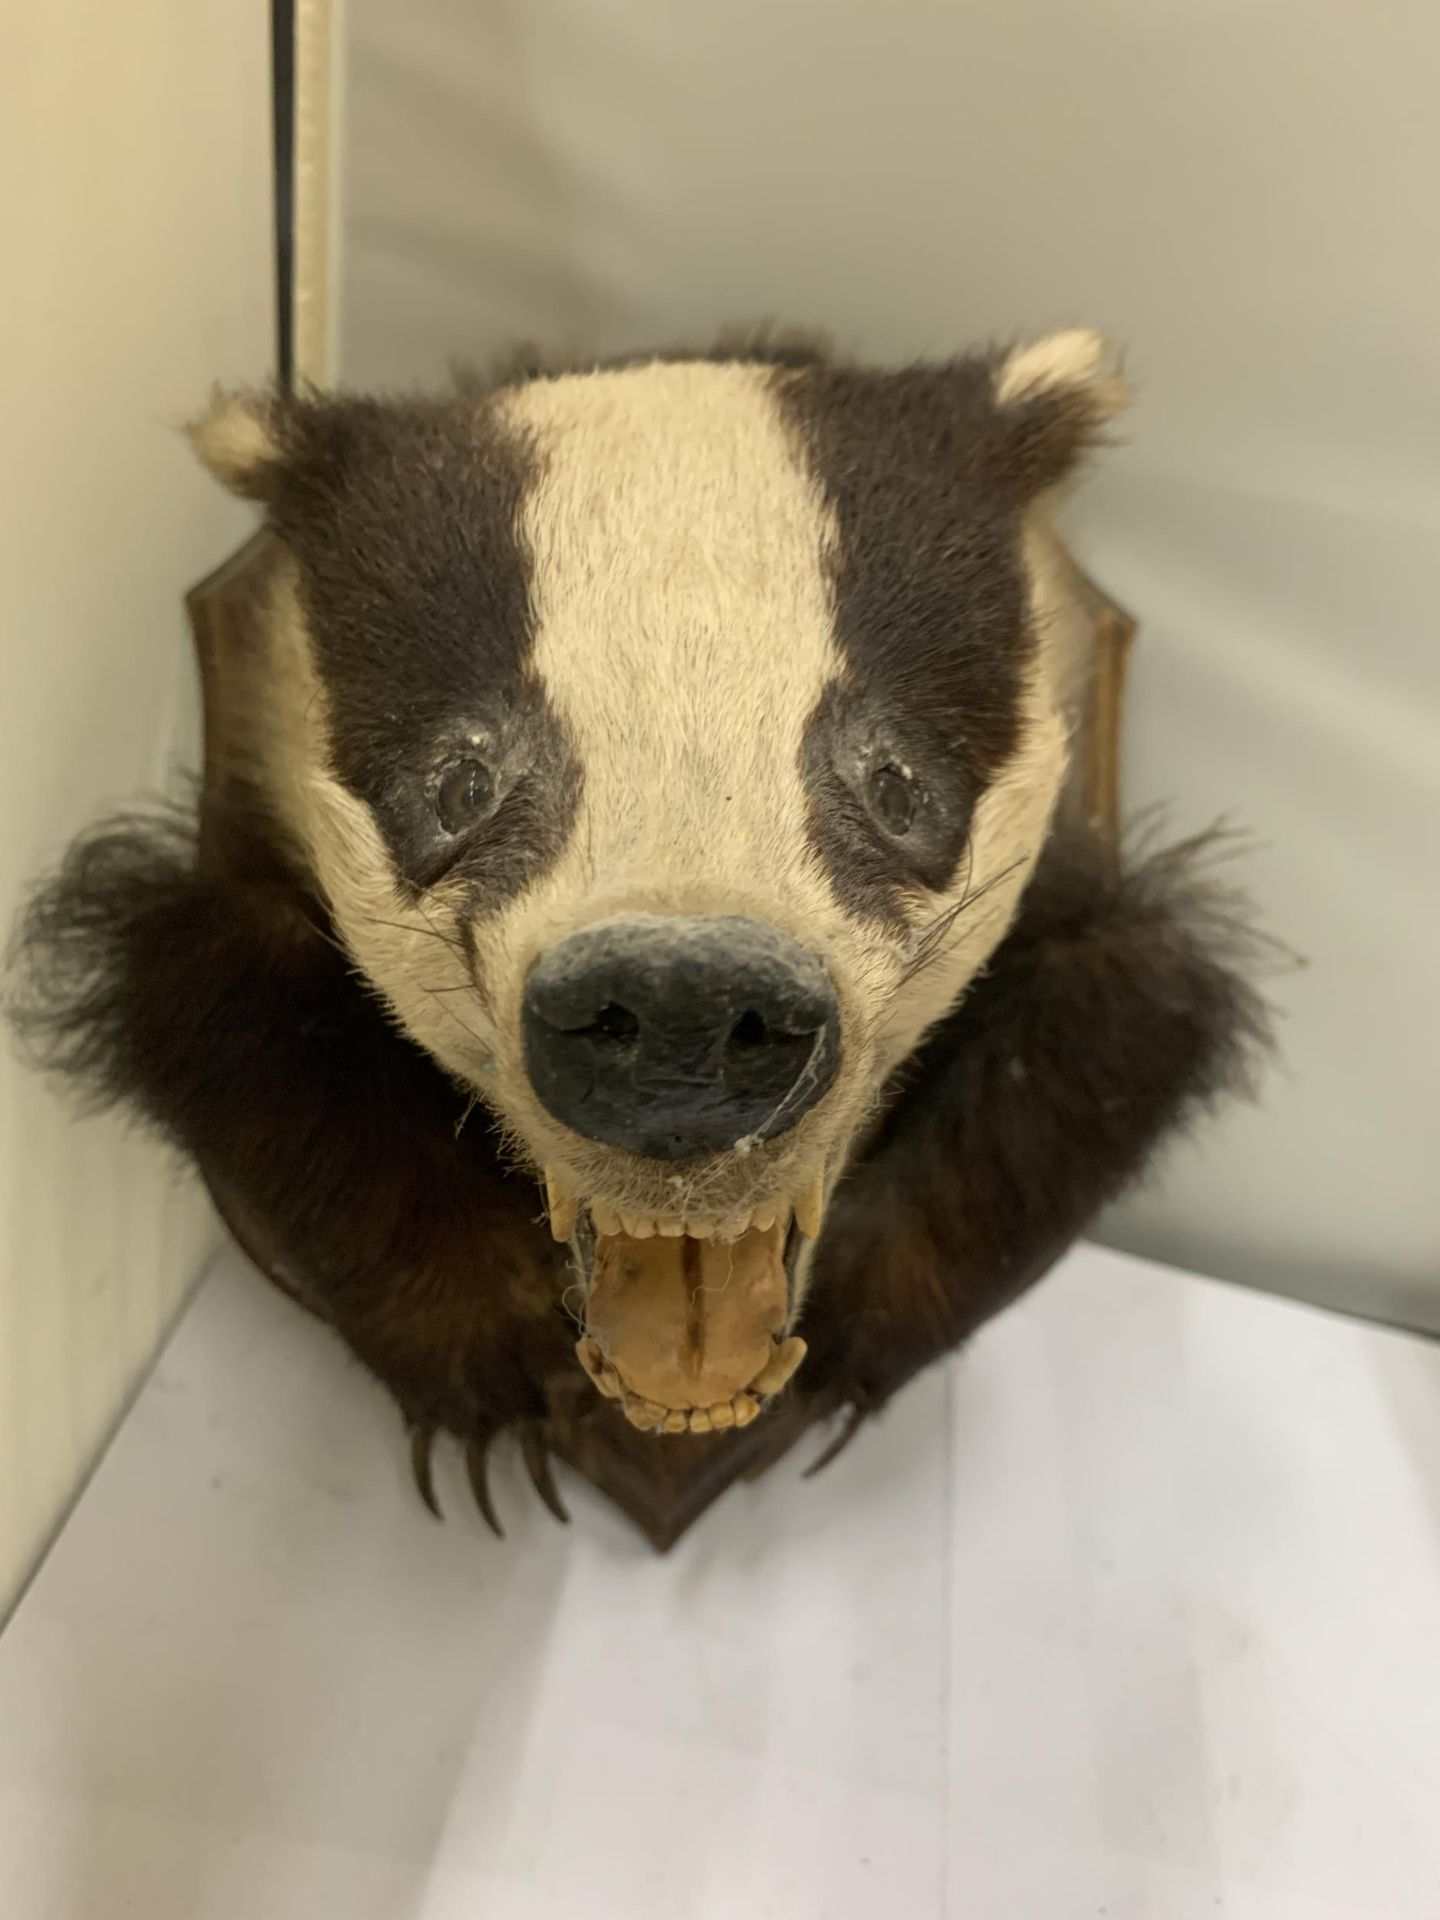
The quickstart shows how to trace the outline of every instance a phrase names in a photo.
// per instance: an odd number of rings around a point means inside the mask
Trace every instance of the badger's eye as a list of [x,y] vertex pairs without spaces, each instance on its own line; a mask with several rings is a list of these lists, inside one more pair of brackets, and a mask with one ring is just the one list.
[[872,813],[885,831],[896,838],[904,837],[910,830],[916,811],[917,797],[913,776],[893,762],[885,762],[871,772],[866,783],[866,799]]
[[442,770],[434,790],[434,806],[439,823],[446,833],[456,835],[466,830],[488,811],[494,799],[494,781],[488,768],[477,758],[465,758],[453,762]]

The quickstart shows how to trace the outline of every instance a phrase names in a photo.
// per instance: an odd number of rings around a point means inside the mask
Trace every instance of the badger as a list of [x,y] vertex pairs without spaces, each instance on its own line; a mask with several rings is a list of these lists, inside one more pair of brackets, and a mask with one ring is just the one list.
[[564,1516],[549,1463],[584,1408],[653,1450],[724,1451],[779,1398],[836,1421],[833,1451],[915,1374],[1038,1278],[1174,1129],[1248,1081],[1265,1029],[1236,914],[1189,846],[1116,858],[1062,802],[1073,729],[1065,652],[1074,589],[1052,529],[1053,505],[1126,399],[1114,357],[1095,334],[1073,331],[892,370],[855,363],[787,336],[561,368],[526,357],[432,395],[222,391],[189,431],[210,473],[264,510],[267,562],[246,633],[223,649],[226,763],[200,803],[140,810],[92,829],[33,896],[15,941],[10,1013],[38,1064],[141,1116],[200,1165],[234,1230],[394,1394],[427,1502],[433,1436],[458,1435],[482,1512],[499,1531],[485,1466],[495,1436],[517,1433],[540,1494]]

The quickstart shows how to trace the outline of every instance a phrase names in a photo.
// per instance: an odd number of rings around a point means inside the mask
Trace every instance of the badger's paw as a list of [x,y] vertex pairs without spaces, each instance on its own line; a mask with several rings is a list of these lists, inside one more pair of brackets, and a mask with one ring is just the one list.
[[[488,1473],[491,1448],[498,1437],[507,1430],[515,1434],[530,1481],[548,1511],[564,1525],[571,1519],[554,1479],[550,1451],[541,1420],[528,1419],[515,1422],[509,1429],[498,1427],[473,1432],[463,1443],[466,1471],[474,1501],[486,1524],[497,1538],[504,1539],[504,1531],[495,1506]],[[422,1502],[436,1519],[445,1518],[434,1488],[433,1449],[440,1427],[423,1423],[410,1426],[410,1459],[413,1479]]]

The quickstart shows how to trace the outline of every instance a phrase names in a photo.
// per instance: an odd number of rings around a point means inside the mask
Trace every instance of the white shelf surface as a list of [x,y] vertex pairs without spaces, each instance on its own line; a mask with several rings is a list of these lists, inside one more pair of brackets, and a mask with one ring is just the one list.
[[575,1524],[556,1527],[508,1456],[496,1463],[506,1542],[483,1530],[454,1457],[440,1462],[443,1528],[418,1505],[389,1403],[328,1336],[226,1254],[205,1283],[0,1643],[0,1914],[12,1920],[864,1920],[882,1913],[975,1920],[1424,1920],[1440,1916],[1440,1346],[1085,1247],[954,1362],[921,1379],[826,1475],[806,1484],[796,1462],[725,1498],[668,1559],[657,1559],[608,1505],[564,1475]]

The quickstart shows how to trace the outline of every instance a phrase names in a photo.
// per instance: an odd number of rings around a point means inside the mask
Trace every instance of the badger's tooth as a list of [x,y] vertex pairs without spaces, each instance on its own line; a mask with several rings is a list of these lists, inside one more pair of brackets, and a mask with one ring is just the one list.
[[792,1337],[773,1346],[771,1354],[758,1376],[751,1383],[750,1392],[767,1397],[777,1393],[786,1385],[804,1359],[807,1349],[806,1342],[798,1337]]
[[708,1411],[713,1430],[726,1430],[734,1427],[736,1423],[735,1409],[732,1403],[727,1402],[712,1406]]
[[563,1176],[554,1169],[546,1168],[544,1176],[550,1229],[555,1240],[567,1243],[575,1233],[578,1216],[578,1197]]
[[667,1433],[679,1433],[687,1431],[690,1426],[690,1416],[686,1412],[677,1410],[669,1413],[665,1418],[664,1429]]
[[591,1337],[583,1335],[575,1344],[575,1354],[586,1374],[597,1385],[601,1374],[609,1370],[609,1364],[598,1341]]
[[717,1235],[726,1239],[738,1238],[751,1231],[767,1232],[773,1230],[777,1224],[788,1220],[790,1209],[786,1203],[779,1201],[769,1201],[727,1219],[716,1229]]
[[605,1358],[603,1350],[593,1338],[583,1337],[576,1345],[577,1356],[588,1377],[600,1393],[610,1399],[624,1399],[624,1389],[618,1375]]
[[615,1236],[623,1231],[621,1217],[616,1209],[604,1202],[592,1202],[590,1210],[595,1228],[598,1233],[607,1236]]
[[620,1217],[626,1234],[631,1238],[642,1239],[653,1237],[655,1230],[655,1222],[648,1216],[622,1213]]
[[808,1239],[817,1239],[820,1233],[824,1202],[823,1176],[819,1176],[800,1194],[796,1196],[794,1203],[795,1220]]
[[692,1433],[709,1433],[714,1429],[710,1411],[698,1408],[691,1411],[689,1418],[689,1428]]
[[626,1418],[634,1426],[643,1431],[653,1431],[664,1426],[668,1410],[659,1404],[626,1392],[622,1397],[621,1405]]
[[748,1393],[736,1394],[731,1404],[733,1409],[735,1426],[740,1428],[747,1427],[758,1416],[760,1409],[758,1401]]
[[676,1238],[683,1237],[686,1231],[684,1219],[676,1217],[662,1218],[656,1220],[655,1225],[657,1233],[664,1237]]
[[697,1240],[710,1240],[715,1232],[715,1223],[710,1220],[687,1220],[685,1224],[685,1231],[688,1236]]

